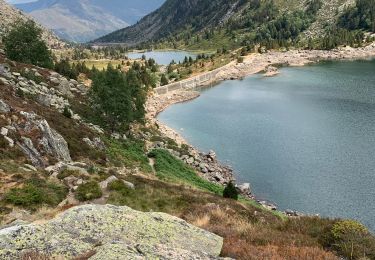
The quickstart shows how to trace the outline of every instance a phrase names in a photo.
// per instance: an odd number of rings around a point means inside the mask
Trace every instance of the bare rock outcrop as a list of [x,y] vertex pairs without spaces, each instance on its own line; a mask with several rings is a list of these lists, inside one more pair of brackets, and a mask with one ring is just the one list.
[[9,124],[1,128],[1,135],[5,137],[8,141],[11,147],[15,142],[30,160],[34,166],[42,168],[48,166],[48,157],[53,157],[55,160],[63,162],[71,162],[71,157],[67,142],[65,140],[57,131],[50,127],[47,121],[34,113],[21,111],[18,113],[13,113],[11,117],[7,118]]
[[37,166],[38,167],[43,167],[45,163],[45,162],[40,154],[36,149],[31,139],[26,137],[21,137],[22,141],[17,143],[22,150],[27,156],[31,161],[33,165]]
[[41,137],[40,143],[48,153],[53,155],[60,161],[71,161],[70,153],[69,151],[67,142],[64,139],[58,132],[51,128],[50,127],[47,121],[43,119],[38,122],[37,123],[38,127],[40,130],[42,134],[42,139]]

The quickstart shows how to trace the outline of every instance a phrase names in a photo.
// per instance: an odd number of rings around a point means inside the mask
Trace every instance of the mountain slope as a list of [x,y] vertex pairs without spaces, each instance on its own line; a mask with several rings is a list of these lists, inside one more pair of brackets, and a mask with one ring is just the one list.
[[[3,0],[0,0],[0,39],[1,41],[1,36],[5,33],[10,30],[13,24],[18,21],[21,20],[25,21],[26,20],[32,19],[32,18],[26,15],[19,10],[18,10],[7,3]],[[45,28],[41,26],[41,27],[43,31],[43,38],[51,48],[58,48],[64,45],[64,43],[50,31]]]
[[[125,29],[119,30],[99,39],[98,42],[123,42],[129,44],[135,44],[144,41],[158,39],[167,36],[187,26],[196,27],[197,30],[212,25],[216,25],[230,17],[232,12],[236,9],[241,1],[235,0],[214,0],[216,1],[205,0],[201,1],[197,0],[168,0],[161,8],[145,17],[138,23]],[[195,25],[198,21],[199,17],[199,23],[203,26]]]
[[97,42],[121,42],[129,45],[133,45],[149,41],[157,41],[172,35],[178,38],[179,34],[183,34],[184,40],[189,39],[193,33],[216,29],[220,27],[233,32],[236,30],[240,31],[240,34],[245,32],[252,33],[256,32],[267,23],[283,17],[288,14],[293,14],[294,18],[302,20],[307,23],[303,25],[298,24],[300,30],[311,30],[310,34],[315,35],[321,32],[322,28],[334,23],[339,14],[344,10],[343,6],[353,5],[354,0],[337,0],[333,1],[325,0],[265,0],[261,1],[257,0],[200,0],[168,0],[161,8],[145,17],[137,24],[117,31],[98,39]]
[[154,10],[161,5],[164,0],[152,0],[130,1],[112,0],[108,1],[94,0],[38,0],[40,1],[29,3],[16,5],[18,8],[27,12],[43,25],[53,30],[56,34],[65,39],[80,42],[84,42],[101,36],[105,34],[124,27],[134,23],[150,12]]

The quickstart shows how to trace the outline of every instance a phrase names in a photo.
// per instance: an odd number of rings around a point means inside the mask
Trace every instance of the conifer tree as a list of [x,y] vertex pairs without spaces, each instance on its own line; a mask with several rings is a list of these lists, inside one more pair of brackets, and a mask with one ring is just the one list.
[[162,74],[161,79],[161,86],[167,85],[169,82],[165,74]]
[[3,39],[6,54],[8,58],[19,62],[31,64],[42,67],[49,68],[53,67],[52,55],[48,48],[46,44],[42,39],[42,29],[38,27],[34,21],[30,20],[26,21],[18,21],[15,25]]

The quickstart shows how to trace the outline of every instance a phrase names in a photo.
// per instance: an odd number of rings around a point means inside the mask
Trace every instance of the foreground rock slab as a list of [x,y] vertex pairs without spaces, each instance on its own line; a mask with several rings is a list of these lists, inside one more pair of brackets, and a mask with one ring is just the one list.
[[89,253],[94,253],[90,259],[218,259],[224,239],[216,235],[191,225],[180,219],[163,213],[146,213],[135,211],[128,207],[121,207],[109,205],[85,205],[69,209],[54,219],[42,224],[17,225],[0,230],[0,259],[17,259],[23,254],[32,250],[49,255],[69,259]]

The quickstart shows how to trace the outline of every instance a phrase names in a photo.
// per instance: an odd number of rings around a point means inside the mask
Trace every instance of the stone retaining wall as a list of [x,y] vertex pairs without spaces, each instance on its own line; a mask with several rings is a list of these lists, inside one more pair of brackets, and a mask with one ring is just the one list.
[[224,68],[219,68],[212,71],[204,73],[188,79],[177,82],[172,83],[167,85],[155,88],[154,90],[158,95],[166,94],[169,92],[179,90],[192,90],[199,87],[207,85],[216,81],[217,77],[217,74]]

